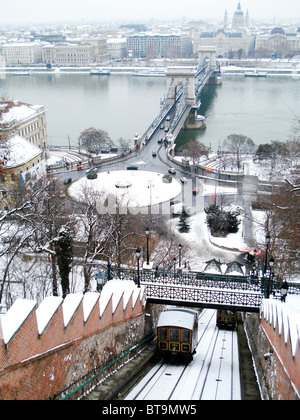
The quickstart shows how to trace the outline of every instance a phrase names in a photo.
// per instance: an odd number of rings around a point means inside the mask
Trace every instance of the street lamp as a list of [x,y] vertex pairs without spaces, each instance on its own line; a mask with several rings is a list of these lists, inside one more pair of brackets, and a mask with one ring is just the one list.
[[264,271],[264,275],[266,274],[268,262],[268,251],[271,238],[269,233],[267,233],[266,238],[266,253],[265,258]]
[[140,288],[140,280],[139,265],[139,261],[141,254],[141,249],[142,248],[138,247],[135,252],[137,260],[137,267],[138,283],[138,288]]
[[181,266],[181,257],[182,245],[180,244],[178,245],[179,251],[179,269]]
[[147,266],[149,266],[149,239],[150,229],[147,227],[146,226],[145,232],[147,240],[146,254],[147,256]]
[[174,279],[176,276],[176,261],[177,261],[176,257],[173,258],[174,268]]
[[105,283],[105,276],[103,272],[99,271],[96,275],[97,287],[97,292],[101,292],[102,289]]

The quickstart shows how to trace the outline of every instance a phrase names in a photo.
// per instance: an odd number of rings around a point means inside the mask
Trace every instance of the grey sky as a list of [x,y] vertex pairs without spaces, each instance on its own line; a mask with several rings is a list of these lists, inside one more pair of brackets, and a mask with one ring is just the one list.
[[[53,0],[49,1],[35,0],[16,0],[12,1],[0,0],[3,4],[0,8],[0,24],[60,22],[83,21],[81,22],[109,20],[142,20],[146,21],[152,18],[161,19],[179,19],[183,17],[196,20],[212,18],[218,20],[222,20],[226,8],[230,21],[234,12],[237,8],[238,0],[132,0]],[[300,0],[241,0],[241,6],[243,11],[249,10],[250,19],[267,18],[277,20],[288,18],[298,19],[300,27]]]

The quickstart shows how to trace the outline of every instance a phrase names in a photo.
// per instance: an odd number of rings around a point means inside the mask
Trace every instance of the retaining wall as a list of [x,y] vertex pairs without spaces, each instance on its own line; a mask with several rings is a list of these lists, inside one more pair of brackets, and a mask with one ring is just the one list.
[[104,288],[103,293],[70,294],[64,300],[59,297],[47,297],[38,307],[35,301],[30,300],[18,299],[4,316],[0,320],[0,399],[49,399],[73,382],[114,356],[119,354],[123,349],[137,342],[151,332],[151,324],[146,316],[143,289],[138,289],[133,282],[120,281],[108,290]]
[[[300,400],[300,346],[299,311],[285,303],[269,299],[264,299],[262,303],[260,315],[248,314],[244,315],[244,324],[252,354],[256,370],[262,398],[269,400]],[[297,297],[289,296],[289,298],[299,299]]]

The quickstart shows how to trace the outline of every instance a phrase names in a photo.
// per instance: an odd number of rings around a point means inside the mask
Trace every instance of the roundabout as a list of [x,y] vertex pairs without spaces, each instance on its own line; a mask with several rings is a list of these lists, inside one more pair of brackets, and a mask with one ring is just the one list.
[[71,184],[68,190],[69,195],[76,201],[85,201],[86,193],[95,194],[100,195],[104,202],[108,195],[113,195],[119,200],[124,200],[132,206],[140,208],[141,207],[156,205],[167,201],[179,195],[182,189],[181,185],[176,179],[172,178],[171,182],[165,183],[163,179],[164,174],[156,172],[146,171],[139,171],[121,170],[119,171],[110,171],[103,173],[98,173],[98,177],[94,179],[81,178]]

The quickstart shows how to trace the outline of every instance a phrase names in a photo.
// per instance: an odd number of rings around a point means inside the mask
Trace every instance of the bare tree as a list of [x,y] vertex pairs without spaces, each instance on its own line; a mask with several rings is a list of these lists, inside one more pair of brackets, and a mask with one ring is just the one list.
[[204,156],[208,157],[209,153],[209,150],[203,143],[195,141],[189,141],[188,143],[180,148],[180,150],[183,150],[184,157],[188,157],[192,158],[193,164],[194,165],[199,162],[202,156]]
[[81,144],[85,149],[91,153],[99,153],[101,149],[105,149],[111,146],[112,142],[107,132],[103,130],[94,128],[95,127],[91,127],[81,132],[81,133],[79,137]]
[[236,164],[238,170],[240,170],[242,162],[242,159],[246,154],[253,153],[254,149],[255,149],[255,145],[252,139],[243,135],[239,134],[231,134],[224,140],[223,144],[223,148],[230,152],[235,154]]

